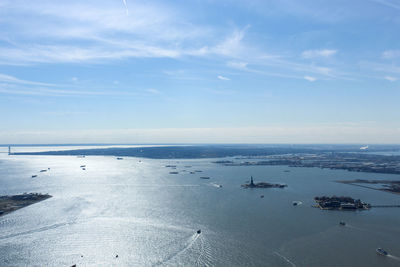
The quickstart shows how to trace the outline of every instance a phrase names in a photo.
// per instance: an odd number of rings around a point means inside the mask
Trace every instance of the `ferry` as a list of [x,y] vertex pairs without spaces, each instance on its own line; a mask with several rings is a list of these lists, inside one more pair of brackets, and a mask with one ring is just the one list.
[[387,251],[386,251],[381,248],[377,248],[376,251],[377,253],[383,256],[388,256],[389,255]]

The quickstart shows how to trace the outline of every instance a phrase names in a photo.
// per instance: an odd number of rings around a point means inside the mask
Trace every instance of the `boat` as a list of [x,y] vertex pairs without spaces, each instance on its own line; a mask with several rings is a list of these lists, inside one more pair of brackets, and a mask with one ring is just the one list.
[[347,224],[343,221],[341,221],[338,223],[342,226],[345,226]]
[[119,160],[123,160],[123,158],[122,157],[118,157],[115,159]]
[[197,230],[197,234],[201,234],[201,230],[199,230],[201,229]]
[[291,204],[293,204],[293,206],[297,206],[298,204],[299,203],[295,201]]
[[86,170],[86,168],[82,168],[82,170]]
[[383,256],[388,256],[389,255],[387,251],[386,251],[381,248],[377,248],[376,251],[377,253]]
[[79,167],[84,168],[86,167],[86,165],[82,165]]
[[169,172],[169,174],[178,174],[180,172],[176,172],[172,171],[174,172]]
[[261,195],[260,198],[264,198],[264,195]]
[[37,177],[37,175],[32,175],[32,179],[33,178]]
[[206,176],[203,176],[199,178],[203,179],[210,179],[210,177]]
[[40,170],[40,172],[47,172],[47,169],[42,169],[44,170]]

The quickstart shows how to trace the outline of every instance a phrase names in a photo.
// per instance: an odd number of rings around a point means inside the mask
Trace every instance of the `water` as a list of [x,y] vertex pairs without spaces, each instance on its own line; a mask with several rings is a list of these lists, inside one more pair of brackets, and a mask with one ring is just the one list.
[[[9,156],[3,153],[0,157],[0,195],[28,192],[50,193],[53,197],[47,200],[16,211],[0,218],[0,266],[69,266],[73,264],[89,266],[128,266],[315,266],[399,266],[400,248],[399,236],[400,209],[382,208],[354,212],[324,211],[311,207],[315,195],[348,195],[373,204],[400,204],[400,196],[333,182],[334,180],[357,179],[400,179],[398,175],[355,173],[338,170],[323,170],[315,168],[290,168],[282,166],[222,166],[211,163],[212,159],[190,160],[154,160],[125,157],[123,161],[112,157],[26,156]],[[258,181],[286,183],[288,187],[284,189],[243,189],[239,186],[247,181],[251,175]],[[378,246],[390,252],[390,257],[379,256],[374,252]],[[171,170],[164,165],[177,165],[178,174],[168,174]],[[293,206],[292,201],[302,201],[301,205]],[[200,176],[210,176],[210,180],[202,180]],[[338,221],[346,221],[346,226],[340,226]],[[189,174],[193,170],[203,170],[199,173]],[[48,169],[48,173],[39,173],[41,169]],[[80,165],[86,165],[86,170],[81,170]]]

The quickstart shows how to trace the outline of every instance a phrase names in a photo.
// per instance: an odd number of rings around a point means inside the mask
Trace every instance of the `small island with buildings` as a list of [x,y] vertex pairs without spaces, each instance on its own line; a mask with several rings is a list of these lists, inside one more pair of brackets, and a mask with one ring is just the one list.
[[315,197],[314,200],[318,203],[314,206],[316,207],[325,210],[366,210],[371,208],[371,205],[367,203],[362,202],[360,199],[354,199],[350,197],[342,196],[341,197],[335,196],[330,197],[324,196],[320,196],[322,197]]
[[52,196],[48,194],[30,193],[24,193],[24,194],[8,196],[0,196],[0,216],[1,216],[5,215],[14,211],[36,203],[52,197]]
[[283,188],[288,186],[285,184],[275,184],[264,182],[254,183],[253,177],[251,175],[251,178],[250,183],[241,185],[244,188]]

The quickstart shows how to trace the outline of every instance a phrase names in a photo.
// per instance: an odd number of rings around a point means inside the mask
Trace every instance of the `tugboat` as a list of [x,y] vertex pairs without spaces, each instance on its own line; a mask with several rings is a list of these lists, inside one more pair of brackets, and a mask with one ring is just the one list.
[[377,248],[376,251],[377,253],[383,256],[388,256],[388,252],[384,250],[381,248]]
[[347,224],[343,221],[341,221],[338,223],[342,226],[345,226]]
[[201,229],[199,229],[198,231],[197,229],[197,234],[201,234]]

